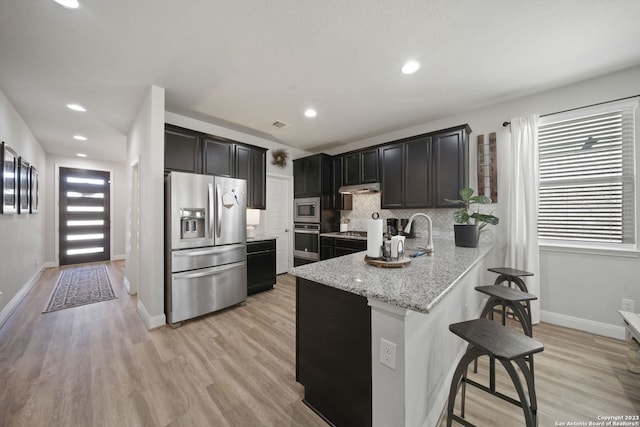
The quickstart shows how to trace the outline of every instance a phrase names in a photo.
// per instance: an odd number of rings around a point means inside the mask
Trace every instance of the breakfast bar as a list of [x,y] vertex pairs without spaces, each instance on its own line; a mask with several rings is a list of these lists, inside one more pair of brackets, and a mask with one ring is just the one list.
[[[297,277],[296,316],[296,378],[305,388],[305,403],[333,425],[411,426],[420,425],[435,425],[445,405],[449,383],[457,360],[464,350],[462,341],[448,331],[449,324],[476,317],[481,312],[482,298],[473,288],[484,283],[486,268],[496,262],[493,242],[483,240],[477,248],[456,247],[451,239],[435,239],[435,253],[416,257],[403,268],[382,268],[365,264],[365,251],[295,268],[290,272]],[[407,240],[407,249],[423,246],[421,239]]]

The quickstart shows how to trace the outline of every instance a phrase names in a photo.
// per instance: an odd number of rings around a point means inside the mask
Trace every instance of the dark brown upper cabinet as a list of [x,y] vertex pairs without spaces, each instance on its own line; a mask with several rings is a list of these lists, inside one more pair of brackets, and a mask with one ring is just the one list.
[[185,129],[167,126],[165,130],[164,169],[183,172],[199,173],[201,169],[201,154],[201,142],[199,133]]
[[247,207],[257,209],[266,209],[266,150],[261,148],[239,145],[235,145],[235,177],[247,180]]
[[304,197],[330,196],[332,189],[332,158],[325,154],[318,154],[299,159],[293,160],[294,188],[294,198]]
[[403,191],[404,187],[403,175],[404,167],[404,143],[381,146],[379,150],[380,155],[381,171],[381,207],[389,209],[398,208],[402,208],[404,205]]
[[468,136],[471,130],[467,125],[461,126],[405,139],[392,144],[379,147],[381,187],[381,207],[386,209],[409,208],[429,208],[452,207],[444,199],[457,199],[459,190],[468,186]]
[[434,193],[433,198],[433,207],[454,207],[457,205],[446,202],[445,199],[450,199],[455,200],[459,199],[459,190],[468,186],[468,135],[471,129],[467,127],[466,128],[447,131],[434,135],[432,138],[431,150],[435,169],[433,188]]
[[203,140],[204,148],[204,155],[203,174],[232,177],[236,177],[234,167],[235,144],[231,142],[208,136],[205,136]]
[[360,177],[361,183],[374,183],[379,181],[379,174],[378,149],[368,149],[360,152]]
[[353,185],[378,182],[379,178],[378,169],[378,148],[368,149],[344,155],[342,168],[343,178],[343,185]]
[[167,124],[165,128],[165,171],[177,171],[220,176],[225,176],[247,180],[247,208],[266,209],[266,149],[236,142]]
[[408,208],[418,208],[431,206],[432,194],[431,186],[429,185],[433,170],[433,162],[430,161],[430,148],[431,138],[421,138],[404,143],[404,157],[403,162],[404,166],[403,175],[404,182],[403,189],[403,207]]
[[348,194],[340,194],[338,191],[343,184],[343,168],[344,156],[337,156],[333,158],[332,181],[332,209],[339,210],[352,210],[352,195]]

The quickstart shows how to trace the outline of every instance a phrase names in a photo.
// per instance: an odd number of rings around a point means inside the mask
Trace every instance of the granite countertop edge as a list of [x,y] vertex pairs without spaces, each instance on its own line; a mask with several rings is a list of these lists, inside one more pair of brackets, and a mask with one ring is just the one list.
[[[457,248],[451,240],[434,239],[435,252],[431,255],[425,255],[412,259],[411,263],[403,268],[382,268],[369,265],[364,262],[365,251],[294,268],[288,272],[295,276],[396,306],[423,313],[429,313],[455,286],[460,278],[488,254],[495,244],[491,241],[481,242],[477,248]],[[420,239],[415,239],[416,246],[421,246],[424,242]]]
[[347,234],[343,234],[343,232],[326,232],[319,235],[322,237],[330,237],[346,239],[353,240],[362,240],[366,241],[368,237],[364,236],[352,235]]
[[247,243],[252,242],[256,242],[270,240],[276,240],[277,238],[277,236],[262,235],[257,235],[256,237],[246,238],[246,241]]

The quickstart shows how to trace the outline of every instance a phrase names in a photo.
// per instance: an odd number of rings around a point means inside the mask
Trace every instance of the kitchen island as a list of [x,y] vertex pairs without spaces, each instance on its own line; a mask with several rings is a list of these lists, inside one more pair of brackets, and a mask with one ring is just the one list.
[[[483,298],[474,290],[475,286],[493,282],[485,269],[496,264],[492,242],[481,242],[478,248],[458,248],[449,239],[434,239],[435,253],[416,258],[404,268],[378,268],[364,263],[365,251],[295,268],[290,272],[297,277],[297,349],[296,377],[305,387],[305,402],[334,425],[427,426],[435,425],[444,406],[456,361],[463,352],[463,342],[448,331],[448,324],[479,316]],[[420,239],[407,240],[407,248],[424,245]],[[381,352],[381,342],[392,354]]]

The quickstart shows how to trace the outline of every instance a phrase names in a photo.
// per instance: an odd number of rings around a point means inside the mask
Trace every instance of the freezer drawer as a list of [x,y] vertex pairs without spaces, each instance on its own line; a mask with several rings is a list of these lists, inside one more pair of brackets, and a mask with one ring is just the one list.
[[246,271],[246,261],[243,262],[179,273],[171,274],[171,286],[169,294],[168,309],[169,323],[173,324],[191,318],[213,312],[239,303],[245,300],[247,296]]
[[227,264],[246,261],[246,244],[236,244],[234,245],[216,246],[210,247],[172,251],[171,254],[171,272],[173,273]]

